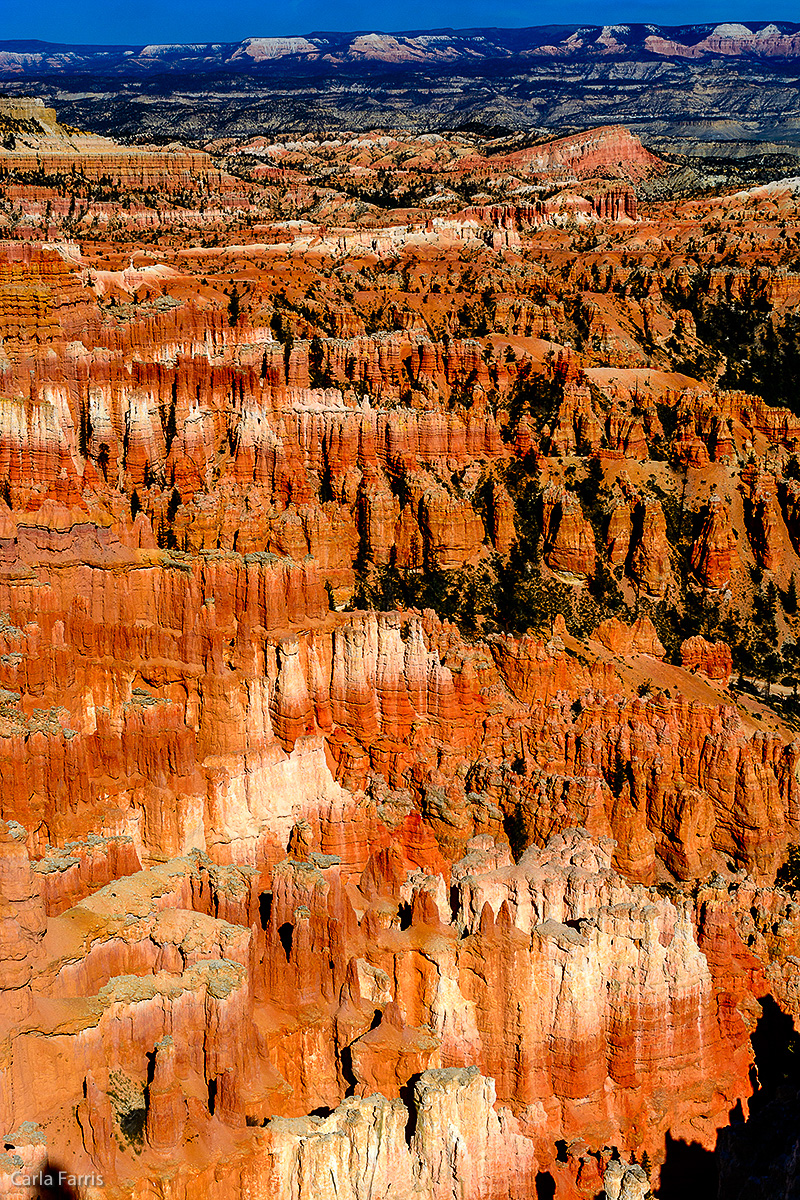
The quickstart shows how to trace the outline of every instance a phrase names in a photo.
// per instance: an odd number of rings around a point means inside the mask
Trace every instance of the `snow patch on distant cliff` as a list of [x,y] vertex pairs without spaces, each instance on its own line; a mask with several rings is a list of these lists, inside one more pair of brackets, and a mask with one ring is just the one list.
[[733,23],[724,23],[715,27],[713,31],[713,36],[737,38],[743,37],[748,38],[753,36],[753,32],[747,27],[741,24]]
[[316,53],[319,47],[304,37],[264,37],[246,39],[233,55],[233,59],[245,56],[251,57],[255,61],[262,61],[271,60],[290,55]]

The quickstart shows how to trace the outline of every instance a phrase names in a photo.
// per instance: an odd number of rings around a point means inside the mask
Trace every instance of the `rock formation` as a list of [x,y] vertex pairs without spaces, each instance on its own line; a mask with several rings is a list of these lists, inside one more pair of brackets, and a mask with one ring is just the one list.
[[[375,1200],[507,1200],[536,1195],[640,1199],[668,1165],[672,1138],[708,1149],[750,1095],[758,1026],[772,1004],[800,1014],[792,866],[800,839],[796,719],[800,520],[797,416],[722,381],[756,371],[766,345],[783,389],[800,282],[782,267],[800,232],[800,203],[790,184],[729,194],[670,195],[665,164],[623,128],[607,127],[527,146],[516,137],[371,131],[335,138],[229,140],[200,151],[120,145],[61,126],[43,104],[10,100],[2,110],[0,281],[0,895],[3,917],[0,1189],[14,1196],[14,1169],[61,1164],[74,1176],[103,1175],[105,1194]],[[714,331],[732,328],[729,305],[755,322],[749,365]],[[281,47],[250,44],[243,57],[269,63]],[[407,52],[398,35],[380,54]]]
[[730,647],[725,642],[711,642],[699,636],[695,636],[685,640],[680,647],[682,665],[689,670],[699,669],[711,679],[719,680],[726,684],[730,681],[732,670],[732,659]]

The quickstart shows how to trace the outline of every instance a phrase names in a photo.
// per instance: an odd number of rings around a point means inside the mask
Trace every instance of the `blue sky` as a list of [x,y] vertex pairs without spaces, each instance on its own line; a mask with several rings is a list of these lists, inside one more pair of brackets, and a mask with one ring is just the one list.
[[381,29],[390,31],[415,28],[487,26],[522,26],[552,23],[576,23],[651,22],[661,24],[729,21],[799,20],[797,0],[776,0],[768,5],[750,0],[709,0],[703,3],[679,0],[656,4],[633,0],[614,2],[546,0],[537,4],[516,0],[388,0],[378,4],[355,0],[339,0],[332,5],[321,0],[288,0],[274,8],[249,0],[220,4],[218,0],[81,0],[37,0],[36,5],[0,0],[0,39],[27,38],[76,43],[150,43],[208,41],[236,41],[248,36],[265,36],[325,30]]

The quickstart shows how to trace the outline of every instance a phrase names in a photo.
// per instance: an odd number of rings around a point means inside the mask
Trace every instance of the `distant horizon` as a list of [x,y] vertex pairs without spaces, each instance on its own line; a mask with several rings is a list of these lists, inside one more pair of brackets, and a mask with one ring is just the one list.
[[764,14],[755,14],[750,6],[713,1],[700,13],[685,0],[673,0],[657,6],[639,0],[627,5],[624,17],[611,11],[611,6],[579,0],[565,18],[563,7],[551,1],[536,6],[535,12],[517,0],[501,0],[492,6],[477,0],[440,0],[432,5],[424,0],[389,1],[383,5],[381,27],[363,18],[368,8],[359,0],[343,0],[337,7],[338,19],[332,19],[331,7],[320,0],[287,0],[278,16],[274,11],[266,21],[263,10],[254,0],[245,0],[222,11],[208,0],[177,0],[168,9],[154,0],[141,0],[125,9],[112,11],[98,0],[87,0],[68,11],[54,0],[41,0],[34,10],[23,6],[5,19],[0,44],[37,42],[57,46],[132,47],[136,46],[235,43],[249,39],[304,36],[327,33],[348,34],[380,33],[389,36],[483,29],[627,25],[694,26],[728,24],[800,23],[796,4],[776,3]]
[[170,46],[235,44],[246,41],[279,39],[303,37],[362,36],[371,34],[390,37],[408,37],[445,34],[468,34],[483,30],[572,29],[642,27],[650,26],[673,29],[687,29],[733,24],[749,27],[767,26],[771,24],[800,26],[800,11],[795,21],[785,17],[738,18],[725,20],[715,19],[706,21],[672,22],[649,20],[581,21],[557,21],[537,22],[524,25],[494,23],[490,24],[405,26],[401,28],[380,28],[374,25],[351,28],[338,27],[300,28],[278,33],[261,31],[247,33],[240,37],[194,38],[167,41],[138,39],[125,41],[68,41],[29,36],[18,36],[0,39],[0,46],[35,45],[65,47],[93,46],[114,48],[144,46]]

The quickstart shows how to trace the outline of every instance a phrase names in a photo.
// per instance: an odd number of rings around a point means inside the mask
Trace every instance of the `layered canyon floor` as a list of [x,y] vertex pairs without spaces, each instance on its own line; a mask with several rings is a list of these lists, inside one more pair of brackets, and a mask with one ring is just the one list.
[[200,147],[122,143],[66,125],[38,98],[0,100],[0,1045],[1,1194],[17,1200],[36,1194],[25,1181],[64,1172],[59,1196],[137,1200],[641,1200],[645,1197],[789,1200],[798,1193],[798,1052],[793,1023],[800,1014],[800,611],[800,179],[689,186],[670,160],[619,124],[539,140],[496,131],[336,128],[300,134],[219,135]]

